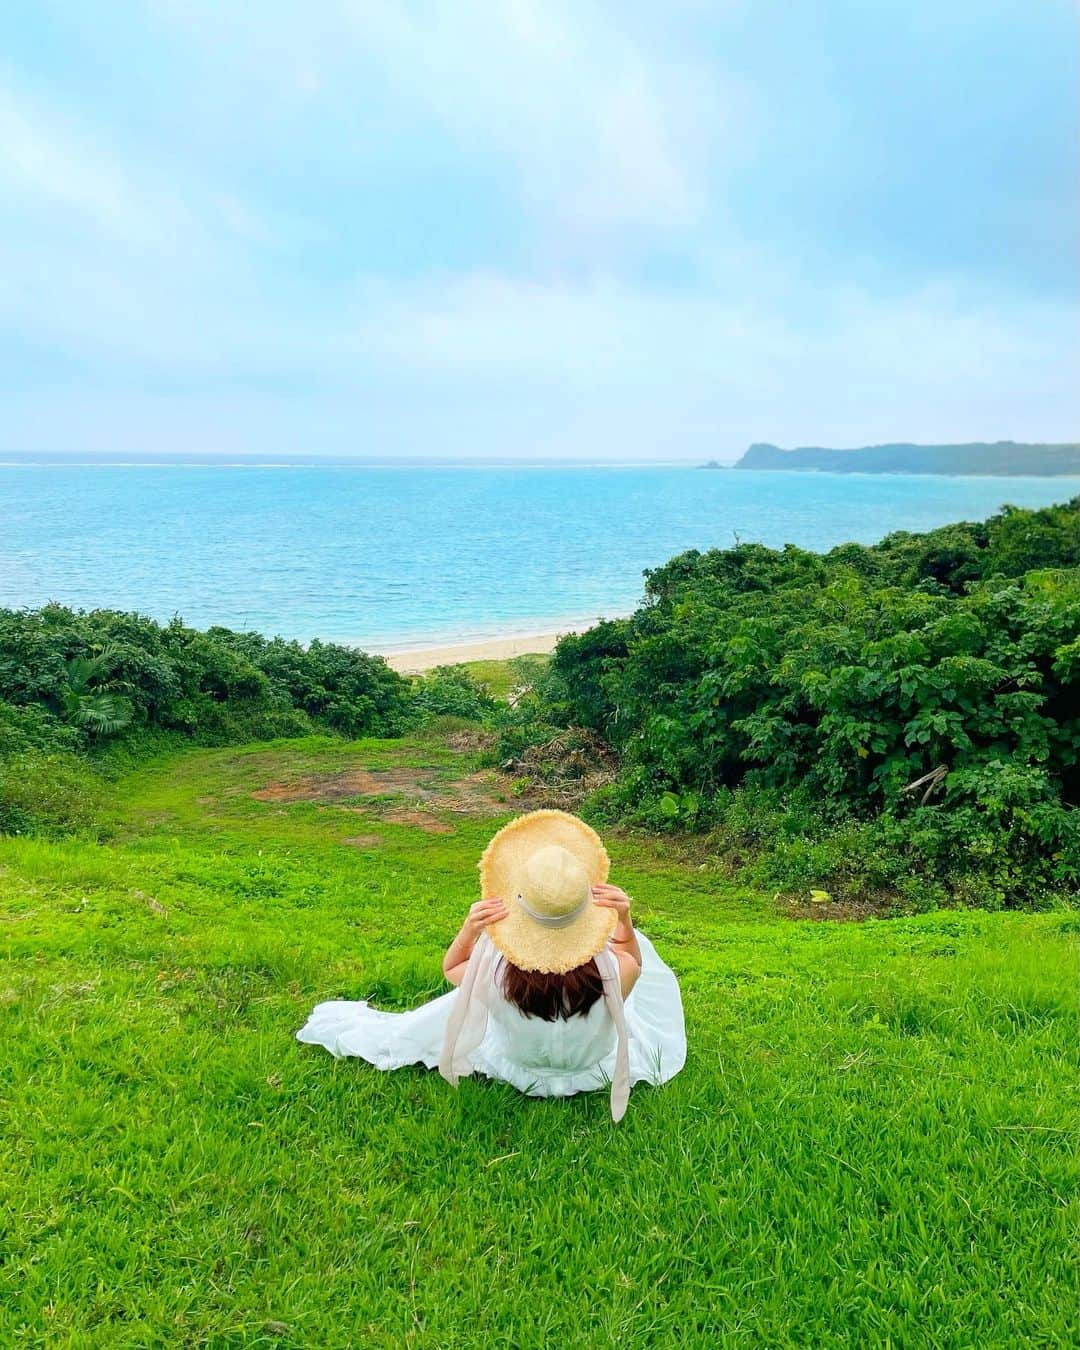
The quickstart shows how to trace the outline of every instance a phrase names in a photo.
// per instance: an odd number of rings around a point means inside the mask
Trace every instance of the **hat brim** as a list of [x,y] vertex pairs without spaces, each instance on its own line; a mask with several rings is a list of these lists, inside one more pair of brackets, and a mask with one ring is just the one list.
[[516,902],[520,874],[528,858],[539,849],[556,844],[573,853],[583,864],[591,886],[607,880],[610,864],[606,849],[596,832],[582,820],[566,812],[548,809],[525,814],[508,823],[491,839],[479,863],[482,897],[501,897],[509,910],[508,917],[486,929],[498,951],[518,969],[547,973],[566,973],[594,958],[610,939],[619,919],[616,911],[589,901],[578,918],[563,928],[549,928],[533,920]]

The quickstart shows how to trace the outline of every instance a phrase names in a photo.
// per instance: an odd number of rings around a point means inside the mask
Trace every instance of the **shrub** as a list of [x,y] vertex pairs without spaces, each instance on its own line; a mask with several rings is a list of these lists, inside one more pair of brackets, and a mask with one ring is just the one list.
[[334,731],[347,736],[399,734],[413,715],[411,686],[378,657],[333,644],[312,642],[309,646],[216,628],[201,633],[176,620],[163,626],[139,614],[102,610],[79,613],[55,604],[33,611],[0,611],[0,831],[65,830],[89,819],[97,779],[78,754],[91,754],[102,767],[155,751],[179,738],[207,745]]
[[488,692],[462,667],[442,666],[416,679],[413,686],[411,709],[412,716],[421,723],[437,717],[450,716],[474,720],[489,719],[498,705]]
[[78,729],[60,722],[40,705],[15,706],[0,701],[0,758],[31,750],[71,750],[81,746],[83,739]]
[[832,878],[849,890],[902,890],[916,876],[921,893],[1000,904],[1033,904],[1080,889],[1077,825],[1080,790],[1080,505],[1080,500],[1042,511],[1007,509],[986,523],[952,525],[923,535],[896,534],[872,548],[848,544],[825,555],[753,545],[682,555],[646,575],[646,602],[632,617],[559,642],[547,686],[505,728],[519,743],[529,741],[529,723],[587,726],[617,748],[623,761],[619,785],[603,795],[602,808],[655,829],[726,829],[748,856],[746,803],[769,804],[757,844],[771,855],[758,876],[792,886]]
[[[37,708],[41,714],[79,729],[83,743],[131,729],[134,734],[152,728],[177,731],[197,741],[229,741],[239,736],[305,734],[316,727],[334,729],[346,735],[397,734],[408,721],[410,686],[379,657],[328,643],[301,644],[216,628],[201,633],[176,619],[164,626],[141,615],[104,610],[85,613],[50,604],[36,611],[0,610],[0,700],[18,708]],[[106,711],[125,714],[121,718],[100,717],[104,700],[111,700]]]
[[47,752],[32,748],[0,760],[0,833],[61,835],[86,827],[92,822],[99,802],[99,783],[91,768],[81,756],[68,752]]

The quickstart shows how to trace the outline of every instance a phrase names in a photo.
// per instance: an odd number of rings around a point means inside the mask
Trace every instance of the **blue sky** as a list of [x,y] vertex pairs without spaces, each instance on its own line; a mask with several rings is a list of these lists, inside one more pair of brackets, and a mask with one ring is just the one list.
[[893,440],[1076,439],[1078,15],[1072,0],[665,0],[410,3],[406,0],[262,0],[258,6],[218,0],[38,0],[0,13],[0,451],[613,458],[733,458],[751,441],[847,445]]

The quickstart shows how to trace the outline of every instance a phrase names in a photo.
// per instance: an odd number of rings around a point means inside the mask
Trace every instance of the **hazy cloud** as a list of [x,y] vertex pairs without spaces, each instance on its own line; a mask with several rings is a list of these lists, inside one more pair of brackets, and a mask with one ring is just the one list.
[[1076,167],[1076,17],[1070,4],[912,5],[679,4],[350,0],[305,9],[271,0],[254,12],[205,0],[122,0],[92,13],[77,0],[45,0],[0,15],[0,374],[5,390],[4,449],[176,449],[178,444],[248,451],[696,456],[735,453],[750,439],[848,444],[879,439],[1062,438],[1075,435],[1075,230],[1069,198]]

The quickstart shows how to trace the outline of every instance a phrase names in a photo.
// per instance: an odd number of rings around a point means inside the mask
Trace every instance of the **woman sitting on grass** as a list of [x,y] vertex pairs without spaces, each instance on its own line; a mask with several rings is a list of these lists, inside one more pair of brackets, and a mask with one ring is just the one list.
[[496,833],[480,861],[482,899],[473,906],[443,959],[443,974],[458,988],[412,1011],[398,1014],[377,1011],[363,1002],[330,1002],[317,1005],[297,1039],[324,1046],[334,1054],[357,1056],[383,1070],[421,1062],[456,1086],[459,1076],[476,1072],[507,1082],[532,1096],[568,1096],[611,1083],[611,1114],[616,1121],[624,1114],[631,1084],[644,1080],[658,1085],[676,1075],[685,1061],[686,1041],[678,982],[645,936],[634,929],[625,892],[607,883],[609,860],[598,835],[581,820],[564,812],[545,810],[521,816]]

